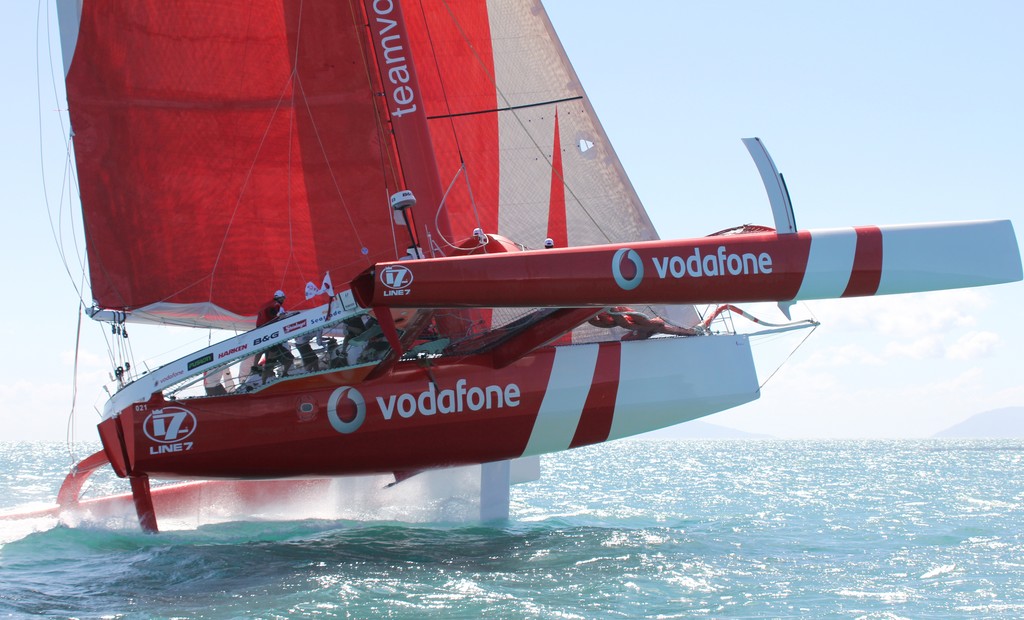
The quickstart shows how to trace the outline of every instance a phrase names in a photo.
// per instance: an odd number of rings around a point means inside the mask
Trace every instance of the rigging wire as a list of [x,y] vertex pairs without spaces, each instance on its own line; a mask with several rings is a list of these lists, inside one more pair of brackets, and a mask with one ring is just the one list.
[[[74,169],[73,132],[66,125],[57,84],[56,63],[52,52],[54,43],[50,36],[52,18],[48,2],[45,15],[47,54],[53,97],[57,104],[58,120],[64,144],[64,171],[56,210],[48,192],[45,153],[46,141],[43,134],[44,123],[42,115],[42,80],[40,47],[41,39],[39,30],[43,25],[43,0],[38,3],[36,41],[37,117],[40,158],[39,162],[44,204],[54,244],[78,301],[75,343],[71,382],[71,402],[67,418],[65,437],[69,456],[77,464],[75,422],[78,412],[79,381],[83,327],[83,314],[92,304],[86,302],[85,293],[88,282],[88,272],[85,248],[79,246],[79,233],[77,229],[73,203],[75,195],[81,196]],[[130,379],[134,354],[123,320],[120,325],[113,324],[118,336],[113,342],[103,325],[100,332],[103,336],[110,368],[121,369],[121,376]],[[68,230],[77,266],[77,282],[72,270],[70,256],[65,247],[65,203]]]
[[[42,25],[42,8],[44,0],[40,0],[37,15],[36,49],[37,83],[37,118],[40,160],[40,171],[43,187],[43,196],[51,232],[58,254],[79,300],[83,301],[83,290],[76,283],[68,262],[68,258],[63,246],[60,233],[64,209],[58,208],[57,224],[54,223],[53,207],[50,201],[47,186],[43,129],[44,125],[42,115],[42,93],[41,76],[38,68],[40,60],[39,53],[40,44],[39,31]],[[58,204],[63,205],[63,199],[68,188],[68,179],[73,177],[71,170],[72,155],[70,138],[65,137],[65,173],[60,192],[61,199]],[[54,62],[52,54],[52,41],[49,37],[49,3],[46,3],[47,43],[48,57],[54,100],[59,102],[59,96],[56,86],[56,77],[53,72]],[[63,115],[57,114],[63,136],[70,136],[65,126]],[[83,274],[85,268],[80,256],[76,241],[75,251]],[[76,239],[73,227],[74,219],[72,216],[72,238]],[[70,202],[70,190],[67,194]]]
[[[365,11],[356,12],[355,3],[350,3],[353,24],[363,24],[364,45],[357,45],[363,63],[368,89],[374,96],[375,103],[373,116],[377,131],[382,175],[385,183],[383,204],[388,209],[389,219],[393,217],[390,210],[390,196],[393,190],[388,187],[388,179],[392,178],[399,185],[402,174],[399,164],[395,159],[397,153],[394,148],[385,148],[386,143],[393,144],[390,135],[385,126],[385,110],[380,103],[383,99],[382,94],[374,89],[374,69],[377,61],[365,52],[371,47],[372,35],[369,31],[370,27],[369,21]],[[392,235],[393,247],[396,258],[401,257],[394,223],[390,227]],[[368,255],[369,251],[367,247],[361,243],[364,258]],[[370,264],[369,259],[365,259],[366,263]]]
[[74,466],[79,460],[76,454],[75,422],[78,391],[78,379],[79,357],[81,341],[82,321],[83,310],[79,306],[77,314],[77,323],[74,353],[72,376],[72,384],[71,405],[66,424],[66,442],[72,466]]
[[[296,113],[300,105],[305,108],[318,145],[343,210],[350,224],[356,241],[361,248],[364,262],[369,261],[366,257],[368,252],[357,227],[340,185],[336,172],[331,164],[323,138],[298,72],[298,62],[300,50],[303,18],[304,14],[304,2],[299,5],[292,65],[292,69],[273,113],[268,121],[266,130],[257,151],[241,191],[216,260],[210,274],[210,289],[212,294],[213,283],[217,265],[226,245],[229,232],[259,157],[275,119],[283,104],[286,92],[291,85],[291,98],[288,111],[291,118],[289,125],[288,179],[289,241],[290,263],[299,264],[294,259],[295,235],[293,219],[290,215],[294,206],[293,201],[291,177],[294,169],[293,138],[297,121]],[[363,56],[365,66],[365,51],[358,45]],[[300,273],[300,278],[310,280],[305,275]],[[353,12],[353,24],[357,22]],[[297,105],[297,96],[302,103]]]
[[209,275],[210,285],[210,295],[212,299],[214,282],[218,266],[225,250],[232,227],[241,207],[242,199],[246,192],[255,170],[257,162],[261,154],[271,130],[275,118],[280,110],[291,83],[291,75],[285,81],[285,82],[260,142],[257,146],[252,162],[240,187],[238,196],[225,230],[221,245],[213,262]]
[[[437,74],[447,115],[456,147],[460,162],[464,166],[465,164],[458,133],[455,128],[452,112],[447,90],[437,57],[436,49],[430,27],[422,1],[419,6],[431,52],[434,67]],[[475,52],[472,45],[467,41],[471,50]]]
[[[42,182],[43,196],[52,238],[62,264],[79,302],[77,309],[78,316],[71,382],[71,400],[66,423],[65,439],[72,464],[77,463],[76,454],[75,420],[77,412],[78,382],[83,312],[86,269],[81,250],[78,245],[71,204],[71,188],[75,187],[72,159],[71,133],[65,125],[59,104],[60,98],[57,86],[57,77],[54,72],[53,41],[51,37],[51,22],[50,3],[46,1],[45,22],[43,9],[44,0],[40,0],[37,5],[36,38],[36,88],[40,178]],[[42,43],[39,32],[45,23],[47,32],[46,41],[48,62],[53,98],[59,108],[57,116],[65,148],[64,169],[55,225],[54,210],[47,187],[42,108],[43,104],[40,48]],[[64,201],[65,195],[68,200],[69,221],[75,256],[79,265],[79,282],[73,275],[60,233],[63,229]]]
[[441,115],[435,115],[427,116],[428,120],[448,119],[479,115],[498,113],[558,104],[563,103],[583,100],[583,96],[578,96],[565,97],[557,99],[533,102],[525,104],[480,110],[476,110],[458,113],[452,113]]
[[[466,248],[460,248],[451,241],[444,237],[439,226],[439,222],[440,216],[443,211],[443,207],[448,197],[460,175],[469,173],[466,169],[465,162],[463,162],[450,183],[448,187],[443,195],[437,210],[435,212],[434,224],[436,233],[444,245],[453,250],[462,250]],[[478,227],[481,227],[479,219],[477,219]],[[475,247],[482,247],[482,243]],[[470,186],[467,180],[467,188]]]
[[797,345],[768,377],[763,381],[759,387],[759,390],[764,388],[764,387],[792,357],[796,352],[808,339],[816,330],[820,324],[820,323],[812,325],[811,329]]
[[[443,207],[458,178],[465,172],[465,165],[464,161],[457,171],[443,194],[439,205],[435,212],[434,225],[437,235],[444,244],[453,250],[457,247],[443,235],[439,226],[440,220],[440,216],[443,211]],[[479,219],[478,224],[479,227]]]
[[[467,190],[469,194],[470,203],[476,227],[482,228],[482,222],[472,191],[472,187],[469,178],[458,132],[455,126],[454,116],[452,112],[447,89],[438,59],[432,33],[422,2],[419,5],[432,55],[431,54],[440,85],[448,120],[454,140],[460,164],[460,168],[465,174]],[[443,197],[438,207],[435,217],[435,228],[438,232],[438,236],[443,238],[437,226],[445,201]],[[470,42],[466,41],[475,56],[476,52]],[[451,185],[445,194],[446,198],[451,189]],[[460,174],[457,170],[455,178]]]
[[[713,321],[718,320],[726,323],[727,332],[737,334],[733,321],[733,313],[737,313],[752,322],[769,327],[782,329],[772,329],[751,333],[749,337],[772,337],[773,340],[781,337],[782,333],[799,329],[812,328],[801,341],[793,348],[787,356],[760,385],[759,389],[763,388],[781,369],[821,324],[816,318],[808,319],[782,324],[773,323],[759,319],[732,304],[722,304],[706,316],[699,324],[706,329],[710,328]],[[807,308],[813,318],[813,312]]]
[[[441,0],[452,21],[483,72],[489,79],[495,90],[518,124],[537,151],[554,173],[554,167],[551,159],[530,132],[522,118],[515,112],[522,106],[513,106],[509,99],[498,85],[496,77],[488,68],[476,49],[471,43],[470,39],[451,9],[448,0]],[[602,236],[611,244],[612,239],[586,207],[565,178],[559,175],[560,180],[564,188]]]
[[[286,184],[286,203],[288,234],[288,245],[289,253],[280,280],[275,288],[282,288],[290,267],[295,261],[295,233],[294,229],[292,183],[294,148],[294,137],[297,120],[296,106],[298,67],[298,58],[301,41],[304,0],[300,0],[296,23],[295,46],[293,55],[292,66],[289,78],[292,84],[288,114],[288,144]],[[300,273],[300,278],[304,275]]]
[[365,247],[360,235],[349,207],[339,184],[337,176],[327,154],[326,147],[319,130],[319,126],[313,117],[313,113],[310,107],[308,98],[302,86],[301,80],[296,72],[295,78],[297,86],[301,93],[303,101],[310,119],[310,123],[313,129],[313,133],[316,138],[328,170],[331,180],[338,195],[339,200],[352,228],[354,237],[361,248]]

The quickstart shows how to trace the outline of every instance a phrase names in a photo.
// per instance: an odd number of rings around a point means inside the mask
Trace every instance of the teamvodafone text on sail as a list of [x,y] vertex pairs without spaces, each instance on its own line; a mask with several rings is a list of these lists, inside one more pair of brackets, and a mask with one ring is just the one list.
[[413,87],[412,72],[405,55],[406,44],[400,33],[404,30],[396,19],[390,19],[389,16],[397,17],[394,0],[373,0],[372,7],[376,17],[381,55],[385,62],[386,75],[391,85],[389,89],[391,98],[398,106],[390,111],[392,116],[399,117],[417,110],[416,100],[417,94]]

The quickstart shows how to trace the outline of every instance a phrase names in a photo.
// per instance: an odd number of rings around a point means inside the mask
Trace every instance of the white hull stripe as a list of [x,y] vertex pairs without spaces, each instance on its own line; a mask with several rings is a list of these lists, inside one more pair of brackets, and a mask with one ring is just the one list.
[[857,244],[857,232],[851,228],[815,231],[811,232],[811,243],[806,270],[801,286],[795,299],[824,299],[841,297],[848,286],[853,267]]
[[529,441],[522,455],[526,456],[564,450],[569,448],[577,429],[587,397],[591,388],[597,361],[599,347],[595,345],[563,347],[556,348],[551,374]]

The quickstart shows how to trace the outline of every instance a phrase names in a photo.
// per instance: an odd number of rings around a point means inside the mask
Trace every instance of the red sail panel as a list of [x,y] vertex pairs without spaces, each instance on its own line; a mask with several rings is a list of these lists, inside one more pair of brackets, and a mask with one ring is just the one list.
[[565,247],[568,243],[567,238],[565,206],[564,170],[562,164],[561,145],[557,110],[556,108],[555,119],[550,198],[547,235],[556,247]]
[[172,307],[179,323],[216,324],[216,313],[250,317],[278,287],[289,294],[289,307],[302,299],[305,282],[317,282],[330,270],[334,282],[343,282],[374,262],[396,257],[387,197],[396,186],[389,144],[381,140],[381,112],[376,106],[368,68],[365,24],[358,6],[324,0],[290,2],[282,0],[222,1],[213,6],[203,0],[135,0],[129,3],[85,2],[67,84],[94,299],[106,308],[159,310]]
[[[454,238],[446,240],[452,243],[469,236],[476,226],[493,233],[498,230],[499,154],[498,117],[495,111],[499,104],[494,78],[494,55],[487,2],[476,0],[458,0],[444,3],[415,1],[405,3],[415,57],[430,123],[431,135],[441,183],[449,191],[445,202]],[[421,217],[433,219],[436,205],[423,205]],[[449,250],[440,242],[442,252]]]
[[[656,239],[656,233],[605,134],[539,2],[515,0],[452,0],[442,3],[417,1],[406,3],[406,16],[421,15],[421,25],[412,33],[415,55],[427,100],[432,136],[443,186],[455,182],[446,202],[456,236],[468,236],[476,226],[532,247],[541,247],[545,237],[552,176],[556,106],[558,110],[569,246]],[[465,174],[458,174],[464,161]]]

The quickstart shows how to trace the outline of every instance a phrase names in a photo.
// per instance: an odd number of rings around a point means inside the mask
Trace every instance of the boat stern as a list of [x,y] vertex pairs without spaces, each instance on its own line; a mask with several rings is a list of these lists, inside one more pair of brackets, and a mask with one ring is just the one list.
[[635,435],[671,426],[735,407],[759,398],[760,390],[749,339],[745,334],[736,334],[694,338],[676,339],[677,347],[659,347],[657,339],[628,343],[623,343],[620,384],[608,440],[612,440]]

